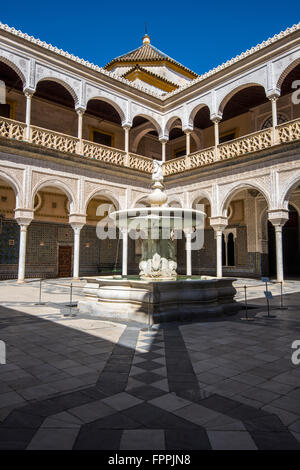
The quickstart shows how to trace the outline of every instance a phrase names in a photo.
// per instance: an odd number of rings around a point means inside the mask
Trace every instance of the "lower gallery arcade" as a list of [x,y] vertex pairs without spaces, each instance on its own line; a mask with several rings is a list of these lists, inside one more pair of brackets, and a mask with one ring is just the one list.
[[[33,218],[26,227],[26,253],[23,273],[19,254],[24,227],[15,218],[16,198],[14,188],[4,179],[0,179],[0,279],[44,278],[90,276],[113,273],[137,274],[140,257],[140,243],[128,237],[124,253],[122,236],[117,233],[117,239],[98,239],[95,226],[102,219],[96,212],[99,205],[108,203],[115,207],[117,203],[102,195],[101,191],[87,202],[85,219],[79,224],[70,222],[70,203],[67,195],[60,188],[53,186],[45,186],[34,195],[34,203]],[[204,197],[195,198],[190,205],[195,208],[196,204],[203,204],[207,215],[204,230],[204,244],[201,250],[187,252],[185,235],[175,242],[176,246],[179,274],[187,274],[187,257],[191,257],[192,274],[199,274],[250,277],[270,276],[280,278],[276,261],[276,229],[268,216],[268,207],[265,197],[256,189],[244,187],[232,192],[225,202],[226,217],[222,227],[214,225],[210,200]],[[299,223],[300,189],[297,185],[290,193],[286,218],[281,225],[282,233],[283,272],[285,277],[294,277],[299,276],[300,249],[299,244]],[[169,206],[180,207],[181,203],[170,195]],[[217,255],[219,246],[222,254]]]

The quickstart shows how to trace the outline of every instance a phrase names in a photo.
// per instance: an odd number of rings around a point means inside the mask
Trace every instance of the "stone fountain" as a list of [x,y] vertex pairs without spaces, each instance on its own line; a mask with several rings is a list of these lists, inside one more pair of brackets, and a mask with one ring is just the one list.
[[236,291],[232,284],[234,278],[218,278],[207,276],[178,276],[174,240],[174,235],[179,230],[191,233],[199,229],[203,230],[204,212],[193,209],[171,208],[167,206],[167,195],[164,190],[163,177],[161,162],[154,160],[154,171],[152,177],[152,191],[148,197],[149,207],[136,208],[112,212],[110,216],[121,231],[133,231],[142,237],[142,254],[139,266],[140,271],[138,276],[107,276],[86,279],[86,284],[84,288],[85,299],[78,303],[79,311],[106,318],[133,320],[145,323],[150,315],[152,323],[157,323],[174,320],[181,321],[187,321],[219,315],[236,313],[237,307],[234,298]]

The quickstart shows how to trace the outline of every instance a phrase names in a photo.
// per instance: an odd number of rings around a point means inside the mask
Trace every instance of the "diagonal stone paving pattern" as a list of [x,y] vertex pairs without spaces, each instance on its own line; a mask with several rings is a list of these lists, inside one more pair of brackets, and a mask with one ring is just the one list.
[[46,320],[37,316],[0,306],[0,338],[7,343],[7,364],[0,367],[0,449],[95,449],[114,450],[267,449],[300,449],[300,368],[291,364],[291,342],[300,336],[298,309],[300,294],[295,294],[289,298],[289,311],[276,311],[277,317],[272,320],[265,319],[263,310],[254,311],[257,315],[254,322],[240,322],[239,315],[223,320],[190,324],[167,324],[149,331],[142,331],[140,325],[115,323],[85,318]]

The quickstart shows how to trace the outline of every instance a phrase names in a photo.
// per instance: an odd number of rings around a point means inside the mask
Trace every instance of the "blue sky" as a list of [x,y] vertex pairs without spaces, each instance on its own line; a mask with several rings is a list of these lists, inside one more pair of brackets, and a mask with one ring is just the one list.
[[203,73],[299,21],[299,9],[295,0],[275,1],[263,0],[241,1],[193,1],[163,0],[99,1],[78,2],[66,0],[38,1],[25,2],[18,1],[2,2],[0,17],[1,21],[76,55],[102,66],[115,57],[136,48],[141,45],[146,23],[152,44],[172,57],[198,73]]

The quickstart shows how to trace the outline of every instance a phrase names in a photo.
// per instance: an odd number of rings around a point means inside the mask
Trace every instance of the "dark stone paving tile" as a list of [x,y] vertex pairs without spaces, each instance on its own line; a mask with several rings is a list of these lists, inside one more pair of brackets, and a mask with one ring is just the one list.
[[99,430],[98,428],[94,428],[90,426],[83,426],[80,431],[74,446],[73,445],[73,450],[118,450],[120,446],[121,437],[123,432],[122,430],[117,430],[107,429]]
[[[194,401],[201,402],[201,406],[202,405],[210,409],[221,413],[225,413],[225,414],[229,411],[234,409],[240,406],[240,404],[232,399],[231,399],[214,394],[209,397],[201,400],[201,395],[198,400],[192,400]],[[188,398],[188,396],[185,397]]]
[[152,352],[140,353],[142,352],[136,352],[136,356],[139,357],[143,358],[146,362],[146,360],[151,360],[156,359],[162,357],[162,354],[160,354]]
[[107,397],[107,395],[105,394],[100,390],[95,387],[90,387],[92,388],[87,388],[82,391],[82,393],[88,397],[93,401],[95,400],[99,400]]
[[116,374],[120,374],[118,373],[124,374],[128,374],[130,370],[131,366],[131,361],[129,364],[127,360],[126,363],[121,363],[123,362],[116,363],[118,362],[112,363],[110,361],[109,367],[105,367],[105,371],[104,374],[109,374],[107,373]]
[[206,432],[205,430],[197,429],[190,430],[188,429],[184,429],[179,432],[176,430],[166,430],[165,433],[166,450],[211,450],[211,446]]
[[39,415],[26,412],[21,409],[17,409],[12,411],[4,421],[2,426],[13,429],[24,428],[38,429],[41,425],[45,418]]
[[181,391],[186,390],[196,389],[196,386],[194,381],[188,382],[186,381],[182,382],[170,381],[169,379],[169,388],[171,392],[174,392],[179,394]]
[[143,369],[147,371],[151,371],[155,369],[157,369],[161,367],[161,364],[157,363],[158,362],[148,361],[143,361],[145,362],[140,362],[138,363],[138,367]]
[[171,413],[165,411],[159,408],[154,406],[147,403],[143,403],[124,411],[123,414],[138,422],[142,425],[148,428],[155,429],[175,429],[198,428],[195,424],[185,420],[177,417]]
[[291,433],[287,432],[273,432],[253,431],[251,435],[258,448],[264,450],[300,450],[300,444]]
[[257,431],[268,432],[286,432],[286,428],[281,421],[278,416],[274,415],[270,415],[268,416],[264,416],[259,418],[249,419],[244,421],[244,424],[246,428],[249,432]]
[[[157,374],[153,372],[143,372],[145,373],[141,373],[134,376],[134,380],[135,379],[147,384],[150,384],[157,381],[162,379],[162,376]],[[138,366],[140,365],[138,364],[137,364]]]
[[0,450],[25,450],[35,433],[37,429],[31,428],[10,428],[1,426],[0,431]]
[[91,402],[91,398],[82,391],[76,391],[54,397],[46,400],[36,402],[30,406],[31,411],[42,416],[49,416],[69,409],[75,407]]
[[127,429],[138,429],[144,427],[140,422],[133,418],[127,415],[123,412],[116,412],[116,413],[97,420],[87,425],[86,424],[86,429],[120,429],[122,430]]
[[96,388],[101,392],[107,396],[113,395],[121,392],[126,389],[127,382],[118,382],[114,383],[110,381],[106,382],[97,383]]
[[157,388],[150,385],[147,385],[143,386],[130,389],[130,394],[133,395],[138,398],[146,401],[149,400],[156,398],[165,394],[166,392],[163,390]]

